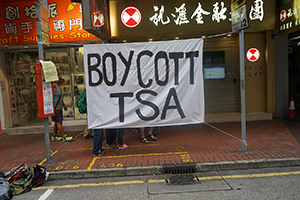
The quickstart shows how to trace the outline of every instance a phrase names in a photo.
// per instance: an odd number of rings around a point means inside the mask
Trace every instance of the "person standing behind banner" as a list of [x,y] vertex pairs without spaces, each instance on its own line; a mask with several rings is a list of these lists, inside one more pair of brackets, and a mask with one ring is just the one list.
[[[147,128],[143,127],[141,129],[140,127],[141,138],[141,142],[147,144],[149,143],[149,139],[148,141],[146,137],[145,130]],[[151,140],[156,141],[157,141],[157,139],[153,134],[154,127],[150,127],[148,133],[148,135],[146,136],[150,137]]]
[[104,130],[102,129],[94,129],[93,132],[94,130],[93,142],[93,146],[92,155],[95,156],[101,156],[105,154],[106,150],[107,149],[103,149],[102,147],[104,139]]
[[[106,140],[107,146],[111,146],[115,145],[117,146],[119,150],[126,149],[128,148],[128,145],[124,143],[123,142],[124,128],[120,128],[122,129],[106,129]],[[116,136],[118,133],[118,142],[116,142]]]
[[116,137],[117,133],[117,129],[105,129],[106,135],[106,146],[110,147],[117,146]]
[[[55,116],[52,116],[52,120],[54,123],[53,130],[53,134],[51,138],[51,140],[56,140],[69,141],[73,139],[73,137],[71,136],[67,136],[67,134],[65,134],[62,124],[63,118],[62,112],[62,108],[64,108],[64,110],[67,110],[67,108],[63,101],[63,95],[62,90],[60,87],[60,86],[64,81],[63,79],[60,75],[58,76],[59,80],[54,82],[54,98],[55,112]],[[61,133],[62,137],[59,137],[58,135],[58,131]]]

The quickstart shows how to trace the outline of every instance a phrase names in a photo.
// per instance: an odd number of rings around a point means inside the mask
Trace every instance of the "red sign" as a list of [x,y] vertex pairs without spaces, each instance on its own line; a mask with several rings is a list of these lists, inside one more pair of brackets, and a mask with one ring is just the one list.
[[254,62],[258,60],[260,56],[260,53],[258,49],[254,48],[250,48],[247,52],[246,55],[247,59],[251,62]]
[[36,24],[35,5],[34,5],[36,1],[9,1],[5,2],[0,2],[0,46],[5,45],[28,44],[37,44],[37,33]]
[[128,7],[124,9],[121,14],[121,20],[122,22],[126,27],[133,28],[137,26],[138,26],[141,21],[142,18],[141,13],[136,7]]
[[91,40],[100,40],[92,34],[88,32],[83,29],[82,16],[82,7],[80,3],[72,3],[71,0],[66,0],[62,1],[56,0],[48,0],[49,24],[50,29],[49,34],[51,43],[64,42],[86,41]]
[[[0,46],[5,45],[33,44],[37,44],[37,33],[36,22],[35,3],[36,1],[0,1]],[[94,40],[100,40],[92,34],[84,30],[82,26],[82,9],[80,3],[73,3],[69,0],[60,1],[58,0],[48,0],[49,24],[50,32],[49,30],[50,43],[65,42],[70,42]]]
[[281,22],[285,21],[286,17],[287,17],[287,13],[286,10],[282,10],[280,13],[280,21],[283,21]]

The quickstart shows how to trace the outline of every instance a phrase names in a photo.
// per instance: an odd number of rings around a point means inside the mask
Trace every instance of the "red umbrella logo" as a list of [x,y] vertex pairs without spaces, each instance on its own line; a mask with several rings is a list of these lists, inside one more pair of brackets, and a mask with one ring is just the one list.
[[283,21],[281,22],[285,21],[286,17],[287,17],[287,13],[286,10],[282,10],[280,13],[280,21]]
[[260,56],[260,53],[258,49],[254,48],[250,48],[247,52],[246,55],[247,59],[251,62],[254,62],[258,60]]
[[142,15],[141,17],[141,12],[135,7],[134,7],[130,6],[132,7],[127,7],[122,11],[121,16],[121,20],[122,22],[126,27],[133,28],[137,26],[138,26],[141,21]]

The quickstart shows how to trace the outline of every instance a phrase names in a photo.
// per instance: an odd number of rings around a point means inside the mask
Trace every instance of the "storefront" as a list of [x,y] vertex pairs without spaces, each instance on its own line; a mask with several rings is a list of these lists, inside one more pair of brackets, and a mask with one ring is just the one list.
[[[0,55],[1,68],[0,79],[3,86],[2,91],[6,127],[36,125],[43,124],[43,119],[37,117],[37,106],[35,90],[35,72],[34,65],[38,58],[35,13],[35,1],[0,1],[1,6],[0,41],[1,50]],[[79,113],[76,104],[76,99],[85,88],[85,78],[83,62],[83,44],[98,43],[104,42],[82,28],[82,7],[80,3],[72,3],[71,0],[65,1],[48,0],[49,20],[49,30],[50,47],[44,45],[44,60],[51,61],[55,64],[59,75],[61,75],[65,81],[61,87],[64,94],[64,101],[67,106],[67,111],[63,111],[64,120],[86,119],[86,114]]]
[[[204,37],[204,74],[213,70],[221,74],[205,77],[205,106],[206,120],[211,122],[224,121],[240,121],[240,89],[239,56],[239,41],[238,34],[231,34],[231,18],[230,11],[231,1],[159,1],[153,1],[139,2],[127,0],[123,1],[109,1],[111,34],[110,42],[128,42],[172,40]],[[246,103],[247,120],[255,120],[272,119],[275,111],[274,106],[274,98],[275,94],[274,83],[274,42],[273,33],[276,28],[276,2],[263,0],[251,0],[247,2],[247,15],[249,20],[250,26],[245,32],[245,57],[248,50],[252,48],[256,49],[259,56],[257,59],[245,59]]]
[[[224,34],[231,32],[230,10],[231,0],[219,1],[146,1],[118,1],[110,0],[108,2],[109,12],[110,36],[106,42],[112,43],[135,42],[146,42],[167,40],[197,38],[201,37],[205,38],[204,47],[205,89],[206,121],[212,122],[217,121],[240,121],[240,92],[238,34]],[[36,115],[36,106],[34,84],[34,70],[33,66],[37,58],[36,31],[33,6],[35,1],[9,1],[0,1],[1,5],[0,44],[0,60],[1,64],[0,81],[5,86],[2,90],[6,127],[33,125],[43,123]],[[71,3],[71,0],[63,1],[48,0],[50,35],[51,47],[44,47],[45,59],[55,63],[59,73],[66,80],[62,87],[65,94],[65,102],[68,106],[68,110],[63,113],[65,119],[86,119],[85,115],[80,114],[76,109],[75,100],[85,87],[84,82],[83,51],[82,44],[102,43],[103,41],[82,29],[82,8],[80,3]],[[245,56],[248,49],[255,48],[261,53],[258,60],[245,60],[246,98],[246,104],[247,120],[255,120],[272,119],[275,112],[274,99],[275,93],[274,84],[274,41],[272,36],[275,28],[276,14],[276,3],[272,1],[260,0],[248,0],[247,5],[247,15],[249,19],[250,26],[245,32]],[[6,15],[7,9],[20,14],[9,20],[2,20]],[[16,34],[13,24],[19,26]],[[219,73],[210,73],[215,70]],[[10,25],[10,33],[7,25]]]
[[300,63],[299,56],[300,45],[299,41],[300,29],[300,10],[299,12],[300,5],[299,1],[293,0],[282,0],[278,2],[278,13],[279,11],[278,20],[279,27],[278,29],[278,33],[276,38],[277,42],[276,53],[276,62],[278,65],[276,68],[276,82],[279,83],[276,91],[277,95],[276,99],[278,99],[277,104],[278,109],[277,114],[280,117],[287,117],[289,110],[287,109],[293,95],[294,98],[295,108],[298,118],[300,115],[300,82],[299,78],[300,72]]

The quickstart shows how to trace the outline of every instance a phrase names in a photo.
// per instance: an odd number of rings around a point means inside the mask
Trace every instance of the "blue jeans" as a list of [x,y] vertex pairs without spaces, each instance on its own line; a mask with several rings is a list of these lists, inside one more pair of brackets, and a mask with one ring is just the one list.
[[104,130],[102,129],[94,129],[93,145],[93,154],[98,154],[102,149],[103,151],[102,144],[103,146],[104,134]]

